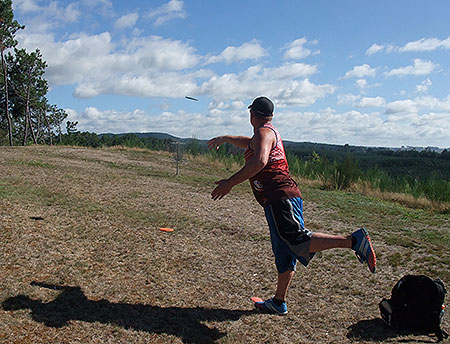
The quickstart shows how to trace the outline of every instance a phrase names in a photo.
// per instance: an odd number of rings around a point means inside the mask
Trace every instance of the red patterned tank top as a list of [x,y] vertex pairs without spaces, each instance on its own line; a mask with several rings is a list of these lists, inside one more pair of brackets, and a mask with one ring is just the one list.
[[[254,176],[249,179],[253,193],[258,203],[264,207],[276,201],[294,197],[301,197],[300,191],[295,181],[289,176],[289,169],[282,141],[279,132],[270,124],[265,124],[261,127],[271,129],[274,133],[276,137],[276,144],[270,152],[268,162],[263,169]],[[249,145],[245,153],[246,163],[253,156],[253,152]]]

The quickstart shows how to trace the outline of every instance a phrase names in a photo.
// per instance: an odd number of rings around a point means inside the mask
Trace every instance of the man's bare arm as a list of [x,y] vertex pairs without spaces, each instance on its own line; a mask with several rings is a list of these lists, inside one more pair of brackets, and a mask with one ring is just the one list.
[[218,149],[220,145],[224,143],[227,143],[246,149],[251,139],[250,137],[244,136],[236,136],[226,135],[224,136],[220,136],[213,138],[212,139],[208,141],[208,147],[210,150],[215,149],[213,148]]

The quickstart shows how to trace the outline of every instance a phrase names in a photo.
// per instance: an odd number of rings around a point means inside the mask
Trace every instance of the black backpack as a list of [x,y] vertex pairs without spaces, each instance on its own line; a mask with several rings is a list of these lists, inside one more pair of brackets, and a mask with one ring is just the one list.
[[390,326],[399,330],[404,330],[413,333],[429,334],[434,333],[440,342],[449,335],[439,327],[444,314],[444,302],[446,291],[443,282],[439,279],[434,280],[424,275],[405,275],[396,283],[392,290],[391,298],[382,300],[379,305],[382,319]]

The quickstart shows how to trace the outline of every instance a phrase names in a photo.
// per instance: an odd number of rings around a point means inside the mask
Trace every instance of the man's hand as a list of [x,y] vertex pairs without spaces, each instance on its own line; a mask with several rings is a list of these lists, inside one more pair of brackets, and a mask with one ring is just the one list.
[[224,143],[224,138],[221,136],[213,138],[210,140],[209,140],[207,144],[209,149],[211,150],[214,149],[218,150],[220,145]]
[[221,199],[232,190],[233,185],[231,184],[229,179],[223,179],[214,183],[218,185],[213,191],[212,190],[211,196],[213,200]]

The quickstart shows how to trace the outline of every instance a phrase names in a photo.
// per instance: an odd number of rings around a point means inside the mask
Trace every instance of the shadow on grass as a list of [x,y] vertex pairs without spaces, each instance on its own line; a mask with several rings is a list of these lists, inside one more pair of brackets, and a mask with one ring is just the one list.
[[106,324],[114,324],[129,329],[159,334],[163,333],[176,336],[182,339],[184,343],[210,343],[226,335],[215,328],[211,328],[201,323],[207,321],[219,321],[238,320],[243,316],[255,314],[255,310],[235,310],[198,308],[162,307],[140,304],[112,303],[106,300],[92,301],[86,297],[80,287],[61,286],[42,283],[32,282],[31,285],[62,291],[53,301],[46,303],[39,300],[35,300],[25,295],[20,295],[6,299],[2,304],[3,309],[9,311],[23,309],[30,309],[32,318],[50,327],[60,328],[67,325],[70,320],[76,320],[88,322],[98,322]]
[[[369,341],[382,342],[392,338],[403,336],[407,336],[409,333],[401,333],[393,329],[384,323],[384,321],[380,318],[369,320],[363,320],[353,325],[348,328],[349,331],[347,335],[348,339],[356,339],[360,340]],[[408,338],[404,337],[396,340],[397,343],[436,343],[432,338],[419,340],[416,338]]]

